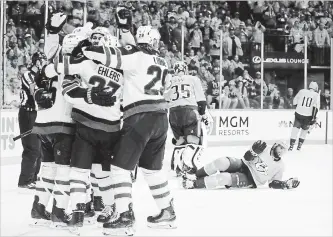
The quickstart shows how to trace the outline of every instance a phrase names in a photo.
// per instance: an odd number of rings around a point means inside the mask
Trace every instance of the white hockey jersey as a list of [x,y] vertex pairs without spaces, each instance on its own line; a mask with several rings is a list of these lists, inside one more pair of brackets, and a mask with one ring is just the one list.
[[266,150],[252,161],[246,161],[243,157],[243,160],[244,164],[248,167],[257,186],[263,185],[268,182],[270,182],[274,180],[277,180],[282,181],[284,170],[285,170],[284,163],[281,158],[279,161],[274,161],[274,157],[270,155],[270,149],[265,148],[267,149]]
[[169,103],[170,108],[181,106],[192,106],[197,109],[197,102],[202,101],[207,101],[199,78],[195,76],[187,75],[179,76],[168,77],[166,80],[165,87],[166,89],[164,95],[166,99]]
[[[105,66],[88,59],[82,55],[82,58],[74,58],[67,55],[64,59],[64,63],[58,65],[58,70],[63,71],[65,75],[73,75],[77,74],[81,78],[69,79],[66,77],[62,85],[63,89],[62,93],[69,102],[73,104],[72,114],[72,118],[76,121],[92,128],[109,132],[120,131],[120,121],[121,117],[120,102],[122,97],[123,77],[122,72]],[[103,88],[108,87],[112,88],[113,94],[117,99],[114,105],[109,107],[100,106],[95,104],[89,104],[83,100],[85,99],[72,96],[70,92],[78,87],[88,88],[95,87],[99,87]]]
[[300,115],[307,117],[312,116],[313,111],[313,107],[320,108],[320,95],[314,91],[306,89],[303,89],[298,92],[293,101],[293,105],[297,105],[296,110],[295,112],[299,114]]
[[59,44],[59,38],[56,34],[51,36],[46,39],[53,38],[49,41],[47,40],[45,46],[45,52],[49,52],[52,51],[52,53],[47,53],[48,60],[54,59],[53,63],[50,64],[46,67],[45,74],[48,78],[53,78],[51,77],[57,76],[56,80],[51,81],[50,86],[50,90],[55,91],[56,96],[54,103],[52,107],[48,109],[38,111],[35,123],[33,129],[33,133],[42,134],[50,134],[57,133],[74,134],[75,130],[75,125],[73,119],[71,118],[72,104],[66,101],[62,93],[62,86],[64,75],[62,74],[58,75],[52,70],[54,67],[54,63],[58,64],[58,60],[62,61],[63,55],[62,57],[61,47]]
[[124,47],[107,47],[101,46],[89,47],[83,51],[84,55],[90,59],[98,61],[106,66],[123,70],[124,80],[123,100],[124,112],[124,119],[138,113],[163,110],[167,109],[167,103],[162,94],[161,90],[168,72],[166,60],[158,56],[157,52],[152,52],[133,45],[128,45]]

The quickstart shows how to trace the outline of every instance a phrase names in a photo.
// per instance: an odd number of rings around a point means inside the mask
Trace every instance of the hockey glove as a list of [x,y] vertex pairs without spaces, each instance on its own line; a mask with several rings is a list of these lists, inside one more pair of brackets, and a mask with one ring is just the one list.
[[49,17],[45,27],[48,30],[50,34],[57,34],[61,31],[64,24],[66,23],[67,15],[61,12],[56,12],[58,13],[51,14],[51,16]]
[[129,30],[131,29],[132,21],[132,15],[130,10],[125,7],[117,7],[116,10],[116,21],[119,28]]
[[317,118],[313,118],[310,122],[309,125],[311,126],[315,124],[317,120]]
[[87,95],[85,99],[85,101],[89,104],[94,104],[102,106],[112,106],[114,105],[116,101],[116,97],[114,96],[112,96],[112,90],[107,90],[110,88],[102,88],[92,87],[94,88],[89,88],[87,91]]
[[288,179],[286,182],[285,180],[286,186],[286,188],[289,189],[293,189],[298,187],[300,183],[300,181],[296,178],[292,178]]
[[213,124],[213,119],[209,112],[207,110],[205,114],[201,116],[201,121],[205,124],[207,132],[208,131],[210,131],[210,129]]
[[72,51],[72,55],[73,57],[77,57],[81,54],[83,54],[82,49],[83,47],[87,47],[92,45],[90,41],[87,39],[84,40],[78,43],[78,45],[74,47],[74,49]]
[[49,92],[43,89],[37,89],[34,94],[35,100],[40,110],[41,109],[47,109],[52,107],[53,105],[52,92]]
[[248,161],[251,161],[265,150],[267,146],[266,142],[264,142],[260,140],[258,140],[252,145],[251,149],[247,151],[244,155],[244,159]]

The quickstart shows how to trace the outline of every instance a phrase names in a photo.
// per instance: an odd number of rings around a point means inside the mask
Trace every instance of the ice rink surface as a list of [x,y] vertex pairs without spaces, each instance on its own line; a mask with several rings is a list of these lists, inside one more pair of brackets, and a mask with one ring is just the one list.
[[[285,179],[292,177],[298,177],[301,182],[299,188],[292,190],[272,190],[265,186],[257,189],[185,190],[180,187],[180,183],[170,174],[170,184],[175,201],[175,205],[178,221],[178,228],[174,230],[157,230],[149,229],[146,225],[146,216],[157,213],[157,209],[147,186],[139,172],[138,180],[134,185],[133,195],[137,224],[135,236],[332,236],[332,145],[304,145],[302,151],[288,152],[284,159],[286,167]],[[30,220],[30,212],[33,200],[34,191],[23,192],[18,190],[17,184],[20,168],[19,164],[1,166],[1,236],[70,236],[69,232],[65,230],[55,230],[47,228],[33,228],[29,226]],[[206,150],[205,157],[206,161],[225,155],[238,157],[242,156],[248,147],[231,147],[211,147]],[[102,236],[102,229],[92,225],[83,227],[81,236]],[[167,149],[166,157],[170,156],[171,149]],[[170,167],[167,160],[164,167]]]

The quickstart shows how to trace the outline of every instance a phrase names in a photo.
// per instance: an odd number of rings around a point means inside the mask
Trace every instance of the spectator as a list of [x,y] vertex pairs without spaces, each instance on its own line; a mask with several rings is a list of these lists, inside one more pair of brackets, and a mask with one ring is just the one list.
[[171,23],[172,22],[168,21],[160,28],[161,39],[166,46],[169,51],[171,49],[172,41],[172,34],[173,28],[171,27]]
[[200,30],[198,22],[194,23],[194,28],[190,34],[190,39],[192,47],[196,54],[199,50],[202,43],[203,45],[203,38],[202,31]]
[[83,3],[82,3],[78,1],[72,1],[73,8],[72,10],[72,14],[71,14],[73,17],[73,23],[75,27],[82,26],[83,24],[83,15],[84,17]]
[[239,80],[236,85],[239,91],[241,96],[240,95],[239,101],[240,107],[244,109],[250,108],[250,105],[247,92],[247,81],[245,80]]
[[293,109],[293,105],[294,93],[292,88],[288,88],[287,91],[287,95],[283,97],[284,103],[284,109]]
[[25,34],[25,50],[30,56],[31,57],[36,51],[37,53],[37,47],[35,45],[31,35],[29,34]]
[[[18,59],[15,55],[12,57],[7,59],[9,59],[9,66],[7,68],[7,74],[6,72],[7,78],[17,78],[18,74]],[[14,50],[10,49],[11,52],[14,52]]]
[[4,91],[4,104],[6,107],[7,108],[19,108],[20,104],[20,96],[21,84],[20,80],[16,77],[11,77],[9,80],[9,88],[5,88]]
[[208,107],[213,108],[213,109],[218,108],[219,103],[220,87],[219,89],[220,78],[218,74],[217,73],[213,81],[208,82],[207,91],[206,90],[207,98],[207,103]]
[[330,110],[331,106],[330,105],[331,100],[330,102],[330,90],[328,89],[326,89],[325,88],[324,93],[325,94],[321,95],[321,99],[320,106],[321,104],[321,109],[326,110]]
[[242,69],[243,72],[244,68],[244,67],[242,63],[239,59],[239,56],[237,55],[235,55],[231,61],[230,70],[232,74],[235,74],[236,69],[238,68]]
[[196,61],[193,59],[191,59],[189,66],[188,64],[188,69],[189,75],[193,75],[194,76],[198,75],[199,68],[196,66]]
[[229,36],[226,40],[225,44],[225,48],[227,51],[229,59],[232,59],[235,55],[242,56],[243,56],[243,52],[242,48],[241,43],[238,37],[235,36],[235,29],[231,27],[229,30]]
[[210,25],[210,20],[205,20],[204,27],[201,28],[203,43],[203,44],[207,53],[208,51],[209,53],[210,47],[209,42],[210,44],[210,39],[214,38],[213,37],[213,32],[214,32],[211,26]]
[[327,31],[324,27],[326,26],[322,23],[320,23],[318,28],[313,32],[314,36],[313,35],[314,40],[314,44],[319,48],[322,48],[328,45],[330,45],[330,39]]
[[215,59],[219,59],[220,57],[220,45],[221,45],[220,41],[220,37],[218,37],[218,33],[217,32],[213,32],[213,36],[210,40],[210,54],[213,60]]
[[237,29],[238,28],[239,28],[241,21],[239,18],[239,12],[235,12],[235,16],[232,20],[231,18],[231,26]]

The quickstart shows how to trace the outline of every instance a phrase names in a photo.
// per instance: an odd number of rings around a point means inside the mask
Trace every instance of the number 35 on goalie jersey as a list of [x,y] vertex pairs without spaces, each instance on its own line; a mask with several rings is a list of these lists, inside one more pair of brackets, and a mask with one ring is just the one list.
[[97,60],[106,66],[123,70],[124,82],[123,96],[124,118],[132,115],[136,113],[160,110],[167,108],[167,104],[162,95],[161,88],[162,90],[168,72],[168,68],[165,59],[161,58],[154,52],[150,52],[133,45],[128,45],[124,47],[108,47],[100,46],[90,47],[83,51],[84,55],[90,59]]
[[188,75],[179,76],[169,77],[166,80],[165,87],[166,89],[164,94],[166,99],[170,102],[169,104],[171,108],[178,106],[193,106],[197,107],[197,102],[206,100],[204,92],[199,78],[194,76]]

